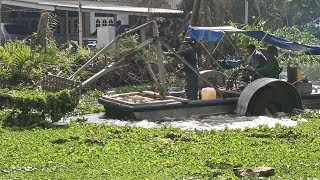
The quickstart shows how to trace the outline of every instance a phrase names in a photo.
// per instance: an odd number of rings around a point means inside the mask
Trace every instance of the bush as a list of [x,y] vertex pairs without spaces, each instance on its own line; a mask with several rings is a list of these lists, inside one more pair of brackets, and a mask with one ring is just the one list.
[[77,106],[79,101],[79,97],[75,95],[70,95],[69,91],[65,90],[55,93],[47,92],[43,92],[32,90],[22,90],[20,91],[15,91],[9,92],[5,94],[1,94],[0,103],[2,104],[10,102],[6,108],[7,110],[6,116],[2,117],[3,124],[10,126],[14,125],[19,126],[26,126],[34,124],[38,125],[39,124],[49,119],[52,122],[56,122],[69,113],[73,111],[76,106]]

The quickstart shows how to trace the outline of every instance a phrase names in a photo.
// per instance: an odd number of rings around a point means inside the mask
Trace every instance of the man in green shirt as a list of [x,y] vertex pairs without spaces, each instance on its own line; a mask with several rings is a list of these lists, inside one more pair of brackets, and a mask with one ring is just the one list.
[[276,58],[278,55],[278,49],[274,46],[269,46],[267,49],[265,56],[266,56],[267,60],[266,64],[262,67],[258,69],[256,69],[256,72],[263,77],[276,78],[277,78],[278,80],[280,71],[279,64]]

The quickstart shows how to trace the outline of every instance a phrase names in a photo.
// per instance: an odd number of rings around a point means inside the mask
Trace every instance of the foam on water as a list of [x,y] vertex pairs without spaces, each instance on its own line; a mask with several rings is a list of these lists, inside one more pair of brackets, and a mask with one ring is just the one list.
[[[266,125],[272,128],[278,123],[285,126],[293,126],[297,125],[297,121],[294,121],[287,117],[278,118],[274,118],[265,116],[259,116],[253,117],[233,115],[207,116],[196,116],[182,119],[164,118],[160,121],[152,121],[148,120],[136,121],[129,121],[113,119],[109,119],[103,118],[103,113],[99,113],[97,114],[92,114],[78,117],[80,118],[87,118],[89,123],[104,124],[122,126],[134,126],[148,128],[170,127],[179,128],[183,130],[222,130],[226,128],[231,129],[235,129],[256,128],[262,125]],[[63,122],[68,123],[73,119],[76,119],[77,117],[73,117],[68,119]]]

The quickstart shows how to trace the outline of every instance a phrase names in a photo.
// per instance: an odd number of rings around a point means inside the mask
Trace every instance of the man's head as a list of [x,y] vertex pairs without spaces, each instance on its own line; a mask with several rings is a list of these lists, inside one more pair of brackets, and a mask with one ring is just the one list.
[[116,23],[116,26],[118,26],[122,25],[121,19],[120,21],[119,19]]
[[188,47],[193,47],[195,42],[193,41],[195,40],[190,37],[185,37],[183,41],[181,43],[181,47],[187,48]]
[[182,42],[182,43],[187,44],[193,44],[194,42],[194,40],[190,37],[185,37],[183,41]]
[[268,59],[273,57],[278,56],[278,48],[274,46],[268,46],[267,51],[266,49],[266,54],[265,55]]
[[255,51],[256,47],[254,44],[250,44],[246,46],[247,51],[249,54],[250,55]]

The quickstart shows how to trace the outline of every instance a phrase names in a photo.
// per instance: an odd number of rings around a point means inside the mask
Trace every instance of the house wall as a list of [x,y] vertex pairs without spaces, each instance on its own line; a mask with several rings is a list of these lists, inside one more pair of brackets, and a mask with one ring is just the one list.
[[[83,0],[86,1],[95,1],[104,2],[112,4],[123,5],[132,6],[149,7],[150,1],[151,0]],[[154,8],[162,8],[173,9],[177,9],[177,4],[181,1],[179,0],[152,0],[151,7]],[[67,1],[76,1],[74,0],[64,0]]]
[[[177,8],[177,4],[181,1],[179,0],[153,0],[151,1],[151,5],[150,7],[156,8],[160,8],[175,9]],[[102,2],[112,2],[114,3],[115,1],[121,4],[134,6],[149,7],[150,4],[150,0],[99,0]]]

